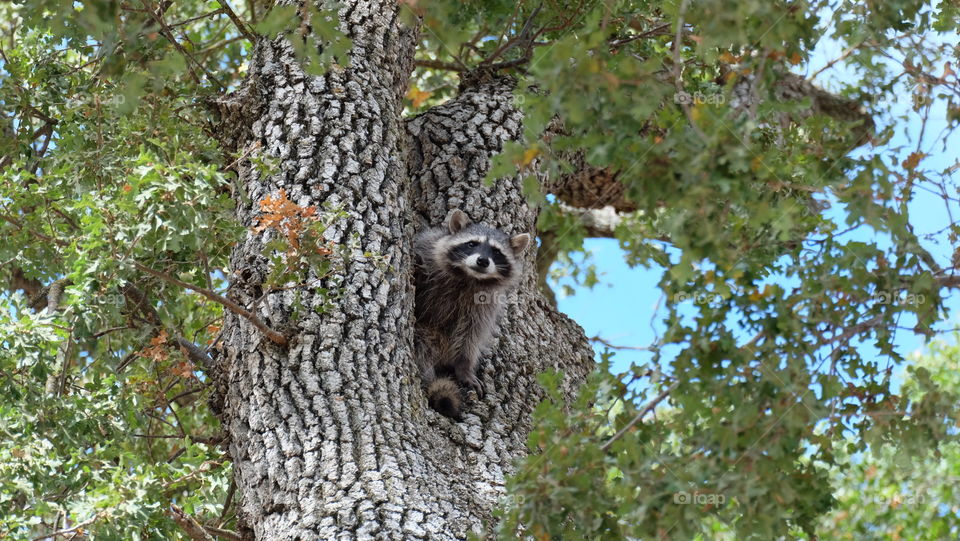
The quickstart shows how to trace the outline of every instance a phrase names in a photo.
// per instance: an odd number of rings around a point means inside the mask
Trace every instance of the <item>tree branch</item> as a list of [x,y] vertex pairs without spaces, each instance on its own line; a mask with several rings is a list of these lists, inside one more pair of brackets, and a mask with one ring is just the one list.
[[609,42],[610,49],[616,49],[616,48],[640,39],[662,35],[669,35],[671,32],[672,23],[667,22],[656,26],[650,30]]
[[40,280],[27,278],[22,268],[18,266],[10,266],[11,274],[9,282],[10,291],[23,290],[27,298],[30,299],[30,306],[36,310],[42,309],[43,306],[38,307],[35,303],[44,303],[44,307],[46,301],[45,288]]
[[414,66],[423,67],[434,69],[440,69],[458,72],[462,72],[467,71],[467,68],[458,64],[436,60],[422,59],[414,59]]
[[192,63],[201,69],[208,79],[217,84],[220,89],[226,88],[214,75],[207,70],[205,66],[193,57],[176,39],[168,25],[163,19],[163,9],[154,11],[149,4],[147,0],[141,0],[141,3],[144,7],[146,11],[160,27],[159,31],[181,54],[188,62],[188,70],[194,80],[198,85],[202,84],[201,80],[189,65],[189,63]]
[[[37,238],[45,242],[55,244],[59,246],[66,246],[68,243],[62,240],[45,235],[33,229],[29,229],[28,232]],[[4,214],[0,214],[0,217],[15,226],[19,230],[24,230],[25,228],[22,222],[11,216]]]
[[628,423],[605,443],[600,447],[601,451],[606,451],[613,443],[619,439],[628,431],[642,419],[645,415],[651,411],[673,391],[679,385],[679,381],[676,381],[652,400]]
[[202,349],[192,342],[187,340],[182,335],[177,335],[175,339],[177,343],[188,357],[193,361],[204,367],[206,372],[209,372],[214,369],[214,362]]
[[184,282],[173,277],[145,266],[137,262],[133,262],[135,267],[144,272],[168,282],[193,291],[202,295],[215,302],[219,303],[232,312],[246,319],[263,333],[273,342],[284,347],[288,344],[287,338],[281,333],[270,328],[257,317],[238,304],[212,291]]
[[256,42],[256,38],[247,28],[245,23],[240,19],[226,0],[223,0],[220,4],[225,12],[237,28],[240,33],[247,39],[254,43]]
[[75,536],[86,527],[93,523],[100,518],[104,516],[106,512],[101,512],[96,514],[92,517],[73,526],[35,537],[32,541],[38,541],[51,540],[62,536],[66,536],[71,534]]
[[550,286],[547,280],[550,268],[557,259],[559,252],[556,241],[556,232],[552,231],[546,231],[538,234],[540,241],[540,245],[537,251],[535,261],[538,286],[541,292],[547,299],[550,303],[552,307],[556,308],[557,304],[556,295]]
[[623,350],[646,351],[653,351],[652,347],[646,347],[628,346],[618,345],[614,344],[603,338],[598,335],[593,337],[588,338],[589,341],[599,343],[610,349]]
[[178,505],[172,504],[168,513],[171,517],[184,531],[190,538],[196,541],[216,541],[215,538],[205,531],[204,527],[196,519],[186,514]]

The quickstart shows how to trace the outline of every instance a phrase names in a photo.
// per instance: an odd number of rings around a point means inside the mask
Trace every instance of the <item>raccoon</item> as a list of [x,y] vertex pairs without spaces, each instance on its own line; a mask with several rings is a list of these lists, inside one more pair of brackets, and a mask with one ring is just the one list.
[[415,354],[430,406],[441,414],[459,420],[462,414],[462,388],[475,391],[479,399],[484,396],[486,390],[477,373],[479,359],[489,346],[507,293],[516,283],[521,273],[520,256],[530,244],[531,236],[525,233],[511,237],[500,230],[472,222],[464,212],[458,209],[451,212],[444,227],[431,228],[420,233],[414,238],[416,296],[415,301]]

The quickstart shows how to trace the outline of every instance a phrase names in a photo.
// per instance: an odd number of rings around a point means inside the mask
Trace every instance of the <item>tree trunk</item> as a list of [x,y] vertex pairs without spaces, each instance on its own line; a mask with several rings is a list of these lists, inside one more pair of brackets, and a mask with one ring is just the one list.
[[[455,99],[405,123],[401,114],[416,41],[414,31],[401,26],[396,0],[344,2],[340,27],[354,42],[348,68],[333,67],[322,77],[305,76],[286,40],[260,40],[251,58],[245,87],[220,101],[223,124],[220,135],[226,147],[278,159],[280,173],[264,178],[248,159],[239,164],[237,215],[243,226],[253,226],[262,200],[283,190],[299,206],[338,204],[350,215],[326,231],[329,241],[357,244],[345,266],[299,292],[306,312],[294,319],[295,290],[271,291],[258,303],[269,268],[262,251],[270,233],[249,231],[232,255],[230,298],[253,311],[267,325],[288,334],[288,346],[274,344],[248,320],[229,312],[225,321],[218,372],[212,375],[222,396],[221,416],[229,434],[241,524],[248,539],[459,539],[488,525],[516,459],[525,455],[532,411],[543,395],[535,379],[544,370],[553,367],[565,373],[565,391],[571,395],[592,366],[592,353],[579,326],[553,309],[537,291],[532,250],[528,251],[523,281],[501,324],[494,352],[481,361],[481,375],[489,393],[483,400],[469,405],[463,422],[453,422],[428,408],[411,352],[413,323],[412,235],[425,224],[439,224],[450,208],[462,208],[475,220],[500,227],[511,234],[533,230],[536,214],[522,196],[519,178],[500,179],[490,187],[481,182],[502,142],[520,135],[521,116],[512,105],[512,82],[503,79],[474,77]],[[313,286],[340,292],[323,312],[324,301]],[[366,253],[380,254],[382,261],[362,256]]]

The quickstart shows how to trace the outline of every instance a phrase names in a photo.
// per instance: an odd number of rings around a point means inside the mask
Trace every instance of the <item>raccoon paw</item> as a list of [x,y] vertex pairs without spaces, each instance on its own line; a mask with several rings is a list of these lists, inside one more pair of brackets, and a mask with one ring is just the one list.
[[482,399],[485,395],[485,387],[481,380],[475,375],[471,375],[466,377],[462,383],[468,388],[466,389],[473,390],[477,395],[478,399]]

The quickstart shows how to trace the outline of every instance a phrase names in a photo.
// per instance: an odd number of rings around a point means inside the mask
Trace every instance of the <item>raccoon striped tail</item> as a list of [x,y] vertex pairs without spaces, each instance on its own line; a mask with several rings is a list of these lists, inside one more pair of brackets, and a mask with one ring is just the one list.
[[449,378],[439,378],[430,383],[427,389],[428,402],[430,407],[443,415],[457,420],[461,420],[461,411],[462,401],[459,388],[455,381]]

